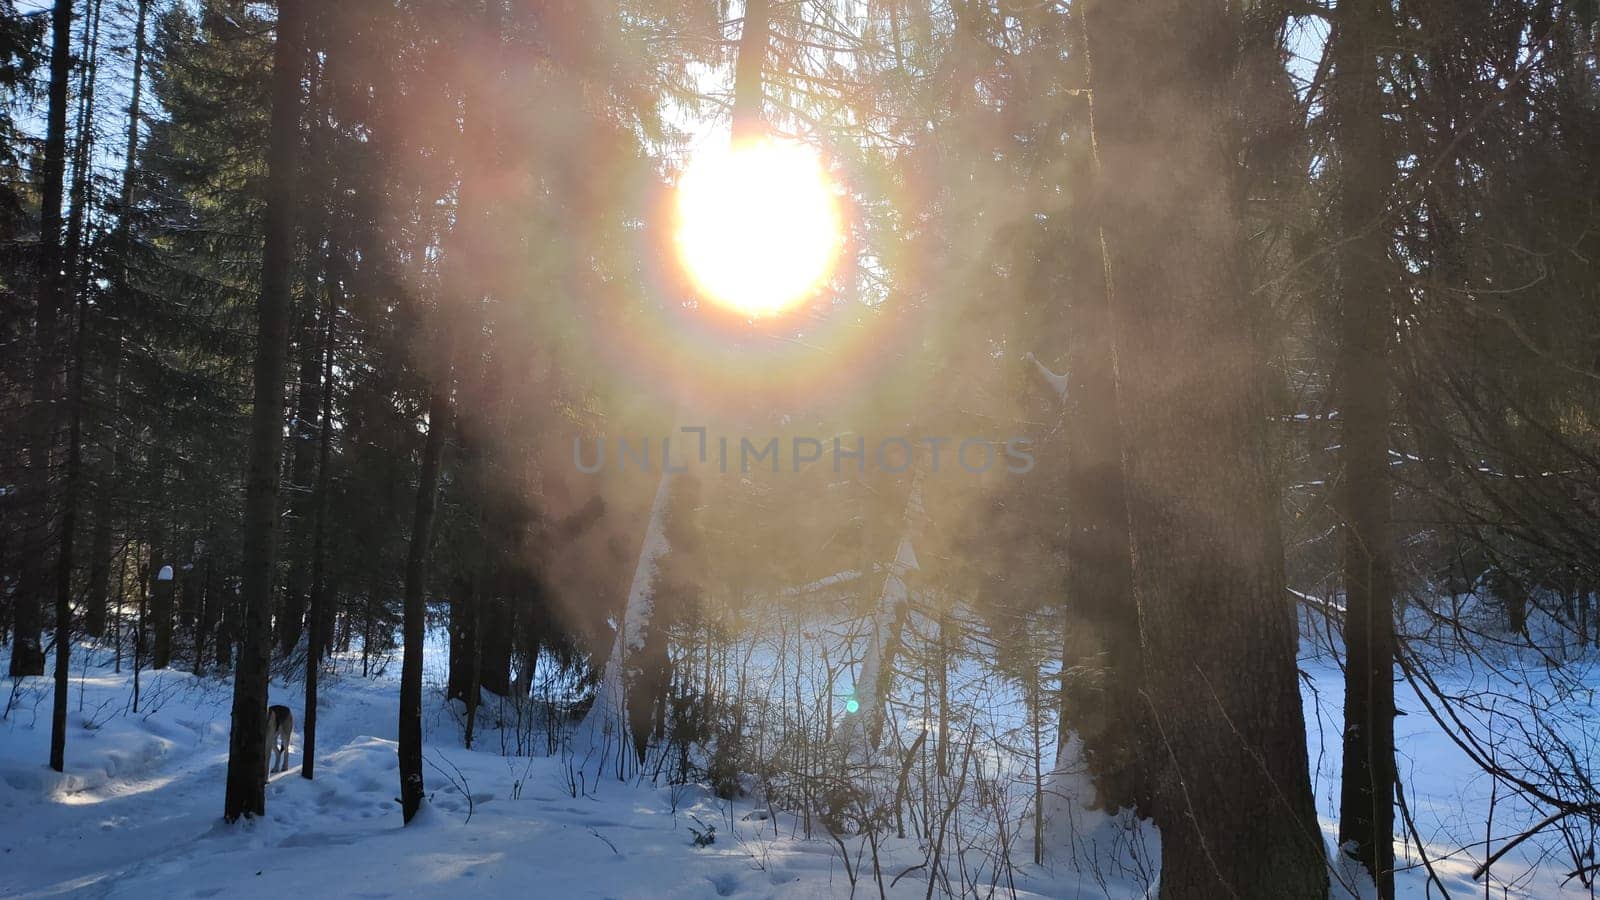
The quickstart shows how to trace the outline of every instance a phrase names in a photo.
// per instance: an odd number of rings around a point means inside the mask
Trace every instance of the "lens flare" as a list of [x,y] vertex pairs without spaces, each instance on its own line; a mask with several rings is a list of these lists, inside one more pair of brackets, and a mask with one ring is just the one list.
[[751,318],[776,316],[816,293],[831,274],[843,242],[838,196],[816,152],[800,144],[758,139],[698,152],[677,184],[675,236],[678,255],[698,290],[709,300]]

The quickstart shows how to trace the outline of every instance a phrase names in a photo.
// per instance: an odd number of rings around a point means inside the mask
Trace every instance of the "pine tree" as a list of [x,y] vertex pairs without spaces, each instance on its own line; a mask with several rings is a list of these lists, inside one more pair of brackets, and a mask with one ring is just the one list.
[[35,299],[34,356],[25,496],[31,524],[21,567],[21,578],[14,601],[13,648],[9,673],[14,677],[43,674],[44,662],[42,639],[43,598],[48,591],[49,549],[53,544],[52,459],[55,448],[62,365],[60,319],[68,296],[62,246],[62,197],[65,185],[66,121],[71,54],[71,27],[74,5],[68,0],[55,0],[51,17],[52,42],[45,145],[38,189],[40,200],[40,238]]
[[[1152,814],[1162,833],[1162,897],[1326,897],[1329,883],[1312,799],[1295,663],[1295,623],[1283,586],[1269,484],[1253,329],[1242,291],[1233,154],[1227,130],[1237,27],[1220,7],[1177,2],[1134,5],[1100,1],[1085,7],[1108,262],[1133,566],[1151,721],[1168,760],[1155,781]],[[1204,431],[1191,439],[1187,423]]]
[[426,577],[430,541],[437,502],[439,472],[446,434],[451,422],[450,387],[447,381],[433,387],[428,408],[428,433],[424,444],[418,478],[415,509],[405,572],[402,667],[399,706],[399,769],[403,821],[409,824],[420,808],[424,794],[421,709]]
[[[38,302],[38,368],[50,367],[44,378],[35,377],[35,403],[47,405],[70,397],[59,396],[54,369],[61,360],[56,343],[56,323],[45,326],[46,306],[51,320],[65,312],[78,259],[61,249],[61,194],[66,140],[67,71],[72,13],[71,0],[57,0],[50,18],[54,44],[50,62],[50,131],[45,139],[45,178],[40,189],[43,205],[40,227],[45,265],[40,283],[45,294]],[[67,486],[61,497],[62,513],[56,561],[56,690],[50,718],[50,767],[60,773],[66,770],[67,736],[67,679],[72,673],[72,535],[77,501],[78,459],[78,432],[81,426],[76,403],[71,405],[72,431],[67,458]],[[30,459],[45,527],[39,533],[50,531],[50,446],[53,442],[54,416],[45,412],[45,432],[51,439],[37,441],[38,456]],[[83,191],[75,191],[74,216],[82,215]],[[82,372],[82,341],[73,341],[78,350],[78,372]],[[85,130],[79,129],[78,143],[85,141]],[[77,381],[78,396],[82,396],[82,381]]]
[[300,0],[280,0],[273,68],[272,124],[268,159],[269,187],[255,367],[255,393],[244,525],[243,624],[236,668],[224,819],[232,823],[242,815],[264,815],[267,761],[265,737],[272,591],[274,586],[279,458],[281,449],[283,383],[287,350],[290,278],[294,241],[295,188],[304,54],[304,9]]
[[1330,108],[1339,163],[1337,205],[1339,242],[1337,256],[1340,326],[1335,377],[1339,389],[1343,581],[1345,586],[1346,697],[1339,840],[1375,880],[1380,898],[1394,895],[1393,808],[1394,772],[1394,634],[1389,523],[1389,420],[1388,343],[1393,330],[1386,203],[1392,162],[1385,158],[1382,96],[1377,67],[1380,48],[1388,44],[1390,5],[1386,2],[1344,2],[1339,7],[1339,24],[1327,49],[1332,61]]

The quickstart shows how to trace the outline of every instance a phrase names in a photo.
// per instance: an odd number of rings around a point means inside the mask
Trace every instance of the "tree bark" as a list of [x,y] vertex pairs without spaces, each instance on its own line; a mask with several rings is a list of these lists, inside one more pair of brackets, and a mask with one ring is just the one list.
[[1339,838],[1341,846],[1374,877],[1380,898],[1394,896],[1393,806],[1394,788],[1394,646],[1388,442],[1389,400],[1387,337],[1393,331],[1386,231],[1380,227],[1394,165],[1385,159],[1382,129],[1383,101],[1376,62],[1390,12],[1387,0],[1351,0],[1340,3],[1338,24],[1329,43],[1333,66],[1328,108],[1333,119],[1339,190],[1335,210],[1340,236],[1336,258],[1340,332],[1336,372],[1341,429],[1342,478],[1337,499],[1342,522],[1341,545],[1346,601],[1345,638],[1347,655]]
[[48,97],[46,138],[40,173],[40,246],[34,335],[35,355],[33,371],[24,504],[30,523],[24,543],[19,587],[13,598],[13,648],[9,674],[14,677],[44,674],[43,601],[51,586],[48,548],[51,543],[51,461],[55,440],[56,406],[60,391],[61,357],[59,322],[68,287],[62,269],[62,197],[65,175],[65,142],[68,83],[71,61],[72,0],[56,0],[52,10],[52,45]]
[[78,261],[86,213],[89,158],[92,132],[95,58],[98,39],[100,3],[93,3],[84,38],[85,53],[72,190],[72,209],[63,264],[68,285],[65,297],[77,296],[77,313],[66,398],[69,423],[66,468],[61,504],[60,544],[56,564],[56,613],[55,632],[56,650],[50,764],[55,771],[63,772],[70,676],[72,572],[79,496],[82,476],[82,418],[87,312],[78,275]]
[[1224,6],[1172,0],[1141,3],[1099,0],[1085,9],[1104,209],[1118,406],[1122,423],[1134,593],[1141,625],[1147,703],[1167,764],[1154,785],[1152,813],[1162,836],[1161,897],[1324,898],[1328,891],[1327,867],[1312,797],[1295,661],[1296,637],[1292,607],[1285,601],[1265,460],[1264,415],[1248,299],[1239,265],[1230,83],[1237,34]]
[[[1065,487],[1068,523],[1064,613],[1064,648],[1058,756],[1075,733],[1081,740],[1100,809],[1112,812],[1122,808],[1141,808],[1149,803],[1148,722],[1140,695],[1143,663],[1133,586],[1127,503],[1121,463],[1122,431],[1117,415],[1109,288],[1106,266],[1098,158],[1092,145],[1086,152],[1091,201],[1077,211],[1068,240],[1076,290],[1068,303],[1069,359],[1063,429],[1068,443]],[[1095,100],[1089,98],[1086,112],[1092,132]]]
[[[308,257],[317,261],[315,275],[306,286],[307,306],[315,290],[321,290],[323,330],[316,376],[320,389],[317,438],[316,481],[312,491],[311,575],[302,734],[302,778],[314,779],[319,674],[328,636],[324,618],[330,615],[326,565],[329,474],[332,434],[333,364],[335,341],[336,289],[330,260],[336,255],[328,208],[337,192],[328,155],[328,128],[322,111],[328,104],[330,76],[326,62],[320,68],[313,65],[315,73],[311,95],[312,113],[308,152],[312,164],[318,167],[317,183],[326,195],[304,204],[306,211],[315,206],[317,214],[311,218],[306,244]],[[308,57],[314,60],[319,53],[331,56],[327,34],[327,11],[318,11],[314,26],[308,25]]]
[[243,533],[243,620],[235,676],[224,819],[232,823],[242,816],[264,815],[266,770],[265,729],[271,641],[272,596],[276,566],[279,464],[282,450],[284,375],[286,366],[291,272],[294,244],[295,188],[304,51],[304,0],[279,0],[273,71],[272,102],[268,155],[268,198],[254,378],[254,399]]
[[[310,624],[306,667],[302,762],[301,773],[305,779],[313,779],[318,697],[318,676],[328,634],[326,623],[331,616],[326,567],[326,535],[332,429],[333,373],[336,310],[333,284],[325,283],[324,329],[322,353],[322,387],[317,476],[315,491],[312,560],[312,589],[309,613]],[[328,266],[323,265],[325,282]]]
[[763,112],[764,70],[770,43],[770,0],[746,0],[736,61],[732,135],[735,142],[761,136],[765,128]]
[[403,822],[410,823],[420,807],[424,793],[421,714],[426,564],[437,499],[437,485],[445,435],[450,415],[450,380],[447,373],[443,383],[433,387],[429,408],[429,426],[420,467],[413,525],[405,575],[402,674],[399,711],[398,748]]

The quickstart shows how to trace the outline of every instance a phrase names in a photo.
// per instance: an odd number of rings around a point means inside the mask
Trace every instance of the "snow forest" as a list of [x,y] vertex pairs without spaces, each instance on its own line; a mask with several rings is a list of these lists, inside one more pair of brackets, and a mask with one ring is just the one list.
[[1596,897],[1600,856],[1600,0],[0,0],[0,897],[1072,898],[1285,900]]

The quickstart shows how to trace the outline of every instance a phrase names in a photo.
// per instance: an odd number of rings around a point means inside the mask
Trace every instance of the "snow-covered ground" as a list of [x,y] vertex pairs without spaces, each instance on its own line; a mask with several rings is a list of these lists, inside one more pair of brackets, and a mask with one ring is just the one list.
[[[804,840],[798,821],[753,799],[728,803],[699,788],[608,782],[591,795],[574,795],[561,757],[503,757],[493,732],[480,733],[481,752],[463,750],[455,716],[432,686],[425,715],[430,803],[416,823],[400,827],[395,747],[398,664],[370,680],[348,671],[323,681],[315,781],[300,778],[299,722],[289,771],[271,778],[266,819],[230,827],[220,823],[228,732],[229,684],[176,671],[144,673],[140,713],[130,711],[131,674],[113,674],[104,651],[86,669],[75,663],[66,775],[48,770],[50,680],[0,681],[9,713],[0,724],[0,896],[180,897],[445,896],[588,898],[815,898],[851,896],[850,869],[857,869],[857,896],[878,895],[869,852],[862,841]],[[1483,857],[1490,786],[1417,704],[1402,695],[1401,756],[1406,792],[1437,873],[1452,896],[1477,896],[1485,889],[1469,875]],[[1337,793],[1340,676],[1332,661],[1306,652],[1306,705],[1318,799],[1331,840]],[[1014,871],[994,870],[976,893],[1024,897],[1127,896],[1137,888],[1105,886],[1064,862],[1033,866],[1029,838],[1014,843]],[[1574,882],[1563,884],[1563,860],[1542,857],[1549,843],[1533,840],[1495,864],[1493,897],[1589,896]],[[910,838],[885,842],[879,865],[889,897],[924,897],[929,892],[923,852]],[[1496,847],[1534,817],[1501,799],[1492,833]],[[1427,897],[1426,873],[1419,866],[1400,873],[1401,896]],[[273,682],[272,700],[302,710],[301,684]],[[695,837],[715,828],[714,842],[697,847]]]
[[[1588,865],[1594,862],[1597,823],[1569,817],[1571,844],[1560,829],[1547,826],[1494,860],[1487,872],[1472,878],[1485,860],[1545,818],[1551,808],[1534,809],[1486,774],[1429,713],[1429,706],[1444,710],[1435,694],[1402,677],[1396,684],[1396,744],[1399,781],[1416,829],[1414,835],[1397,810],[1396,890],[1399,897],[1592,898],[1596,895],[1571,874],[1578,866],[1572,854],[1589,852]],[[1547,664],[1551,657],[1525,646],[1482,609],[1464,609],[1454,614],[1478,634],[1483,645],[1476,655],[1429,645],[1427,618],[1413,608],[1406,613],[1406,628],[1440,691],[1460,699],[1446,714],[1459,717],[1453,733],[1467,741],[1480,741],[1486,758],[1516,774],[1523,774],[1514,758],[1538,747],[1549,756],[1533,768],[1554,767],[1574,781],[1587,777],[1597,763],[1596,688],[1600,686],[1600,653],[1571,648],[1569,636],[1535,614],[1529,625],[1545,648],[1569,644],[1560,670]],[[1330,640],[1312,616],[1302,621],[1302,693],[1318,811],[1330,846],[1336,841],[1340,789],[1343,674],[1335,658],[1324,649]],[[1564,742],[1572,755],[1553,752],[1555,739]],[[1548,788],[1544,775],[1531,778]],[[1427,858],[1416,851],[1419,838]]]
[[[178,672],[144,673],[140,714],[130,712],[131,676],[98,664],[74,674],[66,775],[46,768],[51,683],[43,677],[0,688],[15,693],[11,715],[0,724],[0,896],[159,897],[354,897],[453,896],[569,898],[847,897],[851,883],[840,848],[831,842],[802,840],[795,820],[752,801],[722,802],[701,788],[605,783],[593,795],[573,797],[561,757],[503,758],[493,735],[483,735],[484,752],[462,750],[459,727],[437,691],[430,689],[425,721],[429,805],[410,827],[401,827],[396,754],[397,662],[376,680],[350,674],[323,681],[315,781],[300,778],[299,722],[289,771],[271,777],[266,819],[231,827],[221,824],[230,696],[228,683]],[[271,700],[301,710],[303,686],[273,681]],[[922,897],[927,883],[908,875],[889,895]],[[1059,896],[1040,876],[1020,897]],[[860,890],[875,895],[868,853]],[[715,829],[714,842],[697,848],[694,835]],[[894,858],[922,857],[913,847],[899,847]],[[885,882],[912,863],[885,868]],[[861,848],[847,841],[852,868]]]

